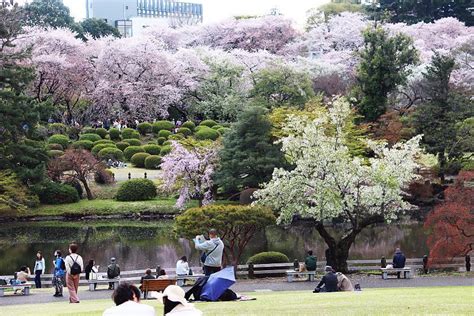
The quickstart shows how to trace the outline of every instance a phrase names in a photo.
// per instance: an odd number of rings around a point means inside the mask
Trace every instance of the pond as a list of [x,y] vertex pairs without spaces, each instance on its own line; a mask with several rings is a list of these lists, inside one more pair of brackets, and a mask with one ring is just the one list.
[[[69,242],[75,241],[80,244],[80,253],[85,260],[94,259],[101,267],[100,271],[104,271],[110,257],[116,257],[123,270],[154,268],[158,265],[165,268],[174,267],[176,260],[183,255],[187,255],[194,267],[199,264],[199,255],[190,241],[176,238],[173,233],[173,222],[169,220],[146,221],[115,220],[111,221],[49,222],[2,223],[0,231],[0,275],[11,274],[24,264],[33,268],[36,251],[41,250],[47,260],[48,272],[54,250],[59,249],[66,253]],[[421,224],[413,224],[397,225],[371,227],[360,234],[350,252],[350,259],[378,259],[382,256],[390,257],[396,247],[401,247],[408,257],[421,257],[428,252],[426,245],[426,235]],[[279,251],[285,253],[292,260],[296,258],[303,259],[305,250],[312,249],[320,260],[324,259],[325,244],[314,229],[294,227],[289,229],[273,226],[261,232],[251,241],[242,258],[243,263],[253,254],[263,251]]]

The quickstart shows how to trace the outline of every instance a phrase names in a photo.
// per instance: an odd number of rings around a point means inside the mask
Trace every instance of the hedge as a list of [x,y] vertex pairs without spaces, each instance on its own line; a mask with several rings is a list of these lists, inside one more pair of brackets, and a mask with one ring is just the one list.
[[183,128],[187,128],[192,131],[194,131],[194,130],[196,126],[193,121],[187,121],[180,126]]
[[95,141],[93,144],[94,146],[100,144],[115,144],[112,140],[102,139],[101,140]]
[[140,152],[133,155],[130,160],[131,162],[135,167],[142,168],[145,166],[145,160],[150,154],[144,152]]
[[152,132],[152,126],[151,124],[147,122],[144,122],[137,125],[137,129],[140,134],[145,135]]
[[116,144],[117,148],[121,150],[122,151],[126,150],[124,149],[130,146],[131,144],[127,142],[123,141],[121,142],[117,142]]
[[137,139],[131,138],[133,139],[124,139],[123,142],[127,142],[128,143],[132,146],[141,146],[141,141]]
[[80,140],[73,143],[72,146],[75,149],[85,149],[90,151],[94,146],[94,144],[92,141],[86,140]]
[[64,149],[62,145],[60,144],[54,143],[50,143],[52,144],[48,144],[48,149],[51,150],[60,150],[62,151]]
[[157,140],[158,145],[163,145],[163,144],[166,140],[166,138],[162,137],[158,137]]
[[41,203],[46,204],[61,204],[79,202],[79,197],[78,193],[76,189],[69,185],[52,182],[48,181],[49,182],[44,182],[38,185],[34,188],[35,193],[37,194],[39,198]]
[[115,128],[111,128],[109,131],[109,135],[110,139],[116,141],[121,139],[121,133],[119,129]]
[[95,131],[95,133],[99,135],[102,139],[105,139],[108,133],[106,129],[104,128],[96,128]]
[[203,121],[198,125],[202,126],[206,126],[211,128],[216,125],[218,125],[216,124],[218,123],[213,120],[205,120]]
[[126,159],[126,160],[130,161],[130,160],[134,154],[142,152],[145,152],[143,148],[140,146],[128,146],[124,151],[124,155]]
[[65,153],[61,150],[49,150],[47,153],[49,158],[55,158],[63,155]]
[[220,134],[215,130],[211,128],[202,128],[200,129],[195,134],[195,138],[199,140],[215,140],[219,138]]
[[117,193],[115,197],[118,201],[134,201],[149,200],[155,198],[157,194],[157,189],[155,184],[151,180],[147,179],[133,179],[124,182],[119,188]]
[[161,130],[159,131],[157,136],[159,137],[163,137],[167,139],[168,137],[172,135],[172,133],[170,131],[166,130]]
[[107,159],[111,159],[119,161],[123,161],[124,160],[124,156],[122,151],[120,149],[112,147],[108,147],[101,149],[98,153],[99,158],[106,160]]
[[178,129],[177,133],[180,134],[185,135],[183,136],[188,136],[192,135],[192,130],[188,128],[184,127],[182,127]]
[[149,153],[151,155],[159,155],[161,150],[161,147],[157,145],[151,144],[150,144],[143,146],[143,147],[146,153]]
[[259,264],[278,263],[285,263],[289,262],[289,258],[284,254],[279,252],[271,251],[267,252],[263,252],[256,254],[248,259],[247,263]]
[[79,140],[88,140],[94,142],[102,139],[101,138],[99,135],[91,133],[80,134]]
[[148,169],[159,169],[161,162],[161,156],[157,155],[151,155],[145,158],[145,168]]
[[114,144],[100,144],[96,145],[92,148],[91,153],[95,155],[99,155],[98,154],[102,149],[107,148],[116,148],[116,145]]
[[174,129],[175,125],[171,122],[162,120],[163,121],[158,121],[152,124],[152,129],[153,133],[157,134],[160,132],[158,131],[165,130],[171,131]]
[[56,134],[49,137],[48,142],[50,144],[60,144],[63,148],[64,149],[68,147],[70,140],[68,136],[63,135],[59,134]]
[[166,145],[161,147],[160,155],[163,156],[164,156],[170,153],[172,149],[171,145]]

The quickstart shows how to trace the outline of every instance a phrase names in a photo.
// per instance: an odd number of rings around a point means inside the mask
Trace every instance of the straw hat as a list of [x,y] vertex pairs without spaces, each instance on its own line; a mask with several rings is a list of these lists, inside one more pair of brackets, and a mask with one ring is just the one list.
[[175,285],[169,285],[164,291],[163,293],[157,293],[157,298],[162,304],[163,302],[163,297],[167,296],[167,299],[174,302],[178,302],[184,305],[188,304],[185,298],[185,293],[183,289],[179,286]]

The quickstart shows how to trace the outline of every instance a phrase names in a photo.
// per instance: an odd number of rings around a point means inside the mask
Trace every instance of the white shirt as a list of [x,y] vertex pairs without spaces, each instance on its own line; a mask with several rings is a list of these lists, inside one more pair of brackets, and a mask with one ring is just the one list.
[[36,260],[35,263],[34,270],[34,274],[37,270],[41,270],[44,274],[45,272],[45,259],[43,258],[40,260]]
[[189,267],[188,262],[185,262],[181,260],[178,260],[176,266],[176,274],[179,275],[187,275],[189,272]]
[[101,316],[155,316],[155,309],[151,306],[144,304],[137,303],[133,301],[128,301],[122,304],[106,309]]
[[200,310],[196,309],[193,304],[186,304],[185,306],[181,304],[179,304],[170,312],[165,315],[178,316],[202,316],[203,314]]
[[67,256],[66,255],[65,262],[66,270],[67,274],[70,274],[72,265],[73,265],[74,261],[78,263],[79,264],[81,268],[81,272],[85,270],[84,269],[83,260],[81,256],[77,254],[71,254]]

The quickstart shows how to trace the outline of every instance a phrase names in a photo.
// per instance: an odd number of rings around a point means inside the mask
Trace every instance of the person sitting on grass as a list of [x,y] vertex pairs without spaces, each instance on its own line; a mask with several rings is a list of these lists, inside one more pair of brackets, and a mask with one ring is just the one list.
[[188,303],[185,298],[185,294],[184,290],[180,287],[176,285],[169,285],[162,294],[158,292],[158,299],[164,306],[164,315],[179,316],[199,316],[203,315],[201,311],[195,308],[193,304]]
[[115,290],[112,296],[112,298],[116,306],[107,309],[103,312],[102,316],[129,316],[133,315],[150,316],[155,316],[155,309],[151,306],[144,304],[140,304],[140,293],[139,289],[135,286],[131,284],[127,283],[121,283]]
[[313,293],[326,292],[334,292],[338,291],[338,279],[331,266],[326,266],[325,269],[326,274],[324,275],[319,283],[313,292]]
[[337,287],[339,292],[340,291],[354,291],[354,287],[353,287],[352,283],[347,276],[340,272],[337,272],[336,275],[338,282]]

